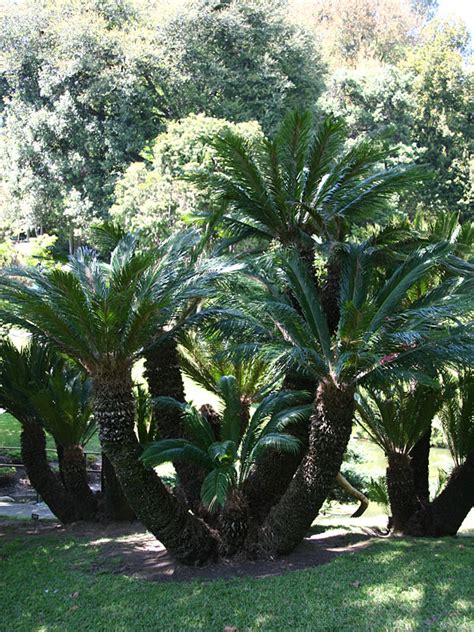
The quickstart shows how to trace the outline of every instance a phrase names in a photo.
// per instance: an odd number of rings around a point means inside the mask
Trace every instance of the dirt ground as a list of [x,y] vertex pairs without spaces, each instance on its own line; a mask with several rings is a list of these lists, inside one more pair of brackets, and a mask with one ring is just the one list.
[[217,563],[199,567],[188,567],[177,563],[157,540],[142,527],[136,524],[117,524],[100,525],[93,523],[81,523],[65,526],[54,523],[41,523],[35,527],[28,523],[8,521],[1,521],[0,526],[0,539],[18,536],[35,537],[39,535],[55,538],[62,537],[87,538],[97,550],[98,554],[94,568],[94,572],[111,572],[151,581],[174,581],[209,580],[252,576],[258,578],[281,575],[291,571],[304,569],[328,563],[340,555],[352,555],[369,545],[377,534],[371,531],[356,533],[338,529],[311,534],[289,555],[274,560],[258,561],[223,560]]

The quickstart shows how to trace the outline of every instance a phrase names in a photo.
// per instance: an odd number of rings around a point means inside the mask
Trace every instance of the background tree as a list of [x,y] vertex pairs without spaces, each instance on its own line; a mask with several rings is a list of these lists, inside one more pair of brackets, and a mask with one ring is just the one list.
[[296,108],[313,108],[322,88],[324,68],[313,38],[287,21],[280,2],[270,1],[263,3],[250,0],[243,2],[218,2],[204,0],[190,4],[171,19],[159,32],[159,55],[162,65],[162,84],[166,93],[173,118],[182,118],[191,113],[201,113],[235,122],[257,120],[267,132],[273,129],[286,112]]
[[71,238],[82,235],[92,218],[103,216],[111,202],[116,179],[130,161],[139,159],[142,148],[159,130],[162,117],[163,97],[153,76],[156,68],[140,14],[126,2],[115,1],[104,4],[91,0],[87,2],[27,2],[3,11],[0,24],[4,110],[4,131],[3,178],[9,189],[12,204],[18,203],[23,209],[24,230],[68,231]]

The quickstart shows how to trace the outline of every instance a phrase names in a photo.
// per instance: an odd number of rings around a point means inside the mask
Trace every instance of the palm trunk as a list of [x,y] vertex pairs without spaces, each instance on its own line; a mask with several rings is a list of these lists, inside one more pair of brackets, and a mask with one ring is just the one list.
[[[185,402],[185,392],[180,367],[176,341],[171,336],[145,354],[145,373],[152,398],[162,396],[171,397],[180,402]],[[204,478],[204,472],[191,463],[173,463],[177,473],[181,489],[190,507],[197,511],[200,504],[200,491],[202,482]],[[178,411],[172,409],[160,410],[156,417],[156,425],[160,439],[183,438],[181,415]]]
[[22,458],[29,480],[34,488],[48,506],[54,515],[63,523],[73,522],[76,518],[73,501],[61,481],[59,475],[52,471],[47,460],[46,447],[46,438],[44,430],[38,423],[32,421],[23,424],[21,436],[21,448]]
[[[262,524],[273,506],[276,505],[288,487],[302,459],[302,455],[294,455],[273,450],[268,450],[261,454],[257,462],[253,465],[245,482],[243,491],[248,500],[251,516],[258,524]],[[283,390],[314,390],[315,386],[314,382],[303,376],[293,373],[286,375],[283,385]],[[306,423],[296,423],[285,431],[297,437],[305,447],[308,442],[308,428]]]
[[99,435],[103,449],[112,464],[124,492],[134,512],[148,530],[155,535],[177,560],[186,564],[193,564],[205,562],[215,554],[217,542],[205,523],[188,511],[184,504],[171,494],[153,470],[145,468],[139,458],[142,450],[134,431],[134,403],[129,370],[122,373],[94,375],[94,412],[99,428]]
[[410,520],[405,531],[406,535],[439,537],[456,535],[463,522],[474,505],[474,450],[468,456],[463,464],[456,467],[453,471],[446,486],[439,496],[431,503],[415,513]]
[[419,439],[410,452],[411,460],[411,466],[413,473],[415,492],[418,500],[419,508],[421,508],[429,502],[429,461],[431,434],[431,424],[429,430]]
[[340,313],[339,303],[340,283],[341,270],[339,261],[334,257],[330,257],[327,267],[327,277],[321,292],[321,301],[327,320],[329,331],[332,335],[336,331],[339,323]]
[[263,555],[285,554],[291,551],[304,537],[319,512],[320,508],[332,489],[337,475],[340,469],[351,433],[354,411],[354,388],[345,386],[339,387],[327,378],[318,385],[313,412],[310,422],[309,447],[286,491],[277,505],[273,507],[259,532],[258,547]]
[[406,454],[395,452],[388,453],[387,482],[388,492],[392,516],[392,530],[396,533],[401,533],[405,528],[410,518],[417,508],[417,500],[415,490],[414,480],[410,457]]
[[62,460],[62,469],[66,488],[72,497],[76,510],[77,518],[81,520],[92,520],[96,518],[97,510],[98,506],[96,497],[90,488],[87,477],[86,460],[82,447],[80,445],[63,447]]
[[113,467],[108,457],[102,452],[102,473],[103,489],[104,507],[105,519],[113,521],[134,521],[135,515],[126,498],[116,475]]

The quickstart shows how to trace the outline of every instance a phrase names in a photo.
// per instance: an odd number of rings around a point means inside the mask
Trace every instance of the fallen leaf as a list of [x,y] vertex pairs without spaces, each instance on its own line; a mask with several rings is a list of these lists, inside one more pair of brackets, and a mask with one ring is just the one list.
[[236,626],[224,626],[224,632],[236,632],[237,628]]
[[352,581],[351,585],[356,588],[359,588],[361,584],[361,582],[357,580],[353,582]]
[[80,594],[79,591],[76,591],[72,593],[71,596],[73,599],[77,599],[78,598]]
[[73,611],[78,609],[79,607],[79,605],[75,604],[71,606],[70,611]]

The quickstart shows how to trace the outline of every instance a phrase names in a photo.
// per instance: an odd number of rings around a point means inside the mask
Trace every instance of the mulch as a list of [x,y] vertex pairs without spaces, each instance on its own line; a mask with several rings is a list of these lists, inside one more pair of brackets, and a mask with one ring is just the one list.
[[53,523],[41,523],[35,526],[25,523],[1,521],[0,526],[0,537],[49,535],[53,537],[73,537],[93,539],[92,545],[98,551],[92,572],[119,574],[154,582],[173,581],[204,581],[245,577],[263,578],[283,575],[292,571],[307,569],[329,563],[340,555],[352,555],[369,545],[374,538],[375,532],[359,533],[348,532],[340,529],[310,535],[289,555],[272,560],[254,561],[233,559],[198,567],[189,567],[177,563],[157,540],[140,525],[119,523],[103,525],[94,523],[80,523],[64,526]]

